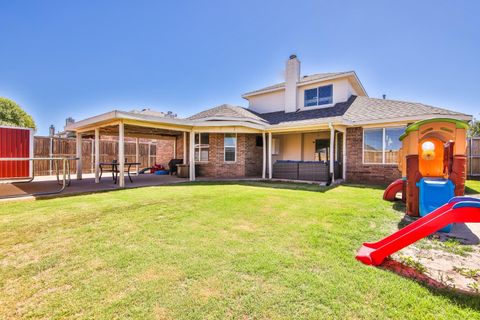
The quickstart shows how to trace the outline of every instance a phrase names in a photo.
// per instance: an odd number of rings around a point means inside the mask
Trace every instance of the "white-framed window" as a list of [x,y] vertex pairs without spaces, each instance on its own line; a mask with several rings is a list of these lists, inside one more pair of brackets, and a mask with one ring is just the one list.
[[224,136],[224,161],[227,162],[236,162],[236,155],[237,141],[237,137],[236,133],[225,133]]
[[310,89],[304,90],[304,107],[308,107],[326,105],[333,103],[333,85],[328,85]]
[[404,133],[405,127],[400,127],[370,128],[365,128],[363,132],[363,164],[394,164],[398,163],[398,152],[401,146],[401,143],[398,138]]
[[278,155],[280,152],[280,139],[278,138],[273,138],[272,136],[272,146],[271,151],[272,155]]
[[203,162],[207,162],[209,159],[209,134],[207,133],[196,133],[195,136],[195,161]]

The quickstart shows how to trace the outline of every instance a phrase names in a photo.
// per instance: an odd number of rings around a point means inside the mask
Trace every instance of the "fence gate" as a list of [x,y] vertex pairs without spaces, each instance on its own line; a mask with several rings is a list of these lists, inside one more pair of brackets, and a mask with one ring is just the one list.
[[467,175],[470,177],[480,177],[480,137],[473,137],[468,139],[468,166]]

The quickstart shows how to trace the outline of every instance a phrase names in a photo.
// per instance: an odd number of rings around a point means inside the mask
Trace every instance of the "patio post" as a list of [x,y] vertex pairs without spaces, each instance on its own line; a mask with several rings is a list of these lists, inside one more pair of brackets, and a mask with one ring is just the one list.
[[194,149],[195,137],[195,133],[196,132],[192,131],[190,133],[190,140],[189,138],[190,145],[189,156],[190,170],[189,174],[190,180],[191,181],[195,181],[195,154]]
[[82,180],[82,166],[83,168],[82,159],[82,134],[78,132],[76,134],[76,157],[78,158],[77,163],[77,180]]
[[119,174],[119,179],[118,181],[120,189],[125,187],[125,178],[124,174],[125,160],[125,151],[124,144],[125,146],[124,131],[124,123],[120,121],[119,126],[119,155],[118,153],[119,160],[119,164],[118,168]]
[[183,164],[187,164],[187,132],[183,132]]
[[177,150],[177,136],[175,136],[173,142],[173,155],[172,159],[176,159],[177,157],[176,158]]
[[332,184],[334,181],[334,157],[335,137],[335,130],[332,124],[333,123],[329,123],[330,133],[330,158],[329,169],[332,181],[331,179]]
[[[139,138],[135,138],[135,162],[139,163]],[[139,165],[136,165],[136,174],[138,177],[139,171]]]
[[265,179],[266,177],[266,154],[267,156],[266,147],[267,149],[266,140],[266,136],[265,132],[262,133],[263,145],[263,156],[262,173],[262,179]]
[[272,134],[270,131],[268,134],[268,173],[269,179],[272,179],[272,172],[273,168],[272,161]]
[[94,151],[95,149],[95,183],[99,183],[100,181],[99,174],[100,176],[100,128],[95,128]]

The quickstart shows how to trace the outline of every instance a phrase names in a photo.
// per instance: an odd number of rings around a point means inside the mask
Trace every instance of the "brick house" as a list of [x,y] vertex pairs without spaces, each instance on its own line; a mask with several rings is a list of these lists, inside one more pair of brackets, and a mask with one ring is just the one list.
[[248,101],[248,108],[229,105],[223,105],[203,111],[185,119],[169,118],[148,114],[114,111],[77,122],[69,127],[78,137],[87,134],[93,135],[97,138],[102,134],[117,134],[122,142],[125,136],[145,138],[166,139],[164,148],[172,158],[181,159],[190,166],[190,179],[194,181],[197,176],[216,178],[239,178],[248,177],[319,181],[332,181],[340,179],[350,182],[373,183],[388,183],[400,177],[397,160],[400,143],[398,139],[407,125],[419,120],[443,117],[470,121],[472,116],[419,103],[370,98],[354,71],[315,74],[301,77],[300,62],[293,54],[287,61],[284,82],[246,93],[242,97]]

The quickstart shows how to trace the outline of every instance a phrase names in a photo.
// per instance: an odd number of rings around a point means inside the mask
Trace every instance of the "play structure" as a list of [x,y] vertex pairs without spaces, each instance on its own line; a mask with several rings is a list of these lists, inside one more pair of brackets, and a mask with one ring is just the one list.
[[397,193],[402,192],[402,199],[406,204],[406,213],[411,216],[421,218],[399,231],[376,243],[364,243],[357,255],[357,259],[366,264],[378,265],[389,255],[403,248],[420,239],[438,231],[449,232],[452,223],[473,222],[480,222],[480,199],[464,197],[466,172],[466,132],[469,125],[463,121],[442,118],[419,121],[407,127],[405,132],[400,138],[402,146],[399,152],[399,168],[402,174],[402,179],[397,180],[388,186],[383,195],[384,200],[395,201]]

